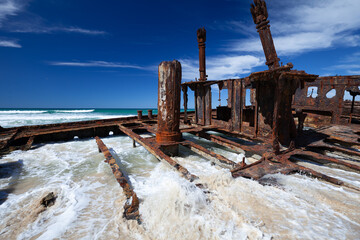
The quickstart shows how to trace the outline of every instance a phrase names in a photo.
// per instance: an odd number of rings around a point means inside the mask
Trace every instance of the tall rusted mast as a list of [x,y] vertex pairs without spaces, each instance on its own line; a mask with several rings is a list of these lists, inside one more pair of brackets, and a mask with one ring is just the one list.
[[205,81],[207,80],[206,69],[205,50],[206,35],[206,31],[204,27],[203,28],[199,28],[197,31],[197,38],[199,50],[199,68],[200,76],[199,81]]
[[266,66],[267,64],[270,70],[279,67],[279,60],[280,60],[277,56],[277,55],[272,37],[272,35],[270,31],[270,27],[268,18],[268,14],[266,4],[263,0],[254,0],[254,4],[251,4],[251,13],[258,32],[260,36],[261,41],[265,55],[266,59]]

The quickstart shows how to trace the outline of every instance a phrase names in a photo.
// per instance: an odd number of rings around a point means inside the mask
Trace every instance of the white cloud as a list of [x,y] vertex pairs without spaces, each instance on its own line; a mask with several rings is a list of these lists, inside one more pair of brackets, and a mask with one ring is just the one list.
[[21,48],[22,46],[15,41],[13,40],[0,40],[0,47],[8,47],[17,48]]
[[8,16],[15,15],[16,15],[19,10],[20,12],[21,7],[18,1],[10,0],[0,0],[0,27],[2,23]]
[[[264,59],[257,57],[249,55],[242,56],[217,56],[207,57],[206,65],[208,78],[210,80],[218,80],[230,78],[240,78],[242,74],[247,74],[251,72],[254,67],[260,66],[264,64]],[[182,67],[182,79],[187,80],[193,80],[199,77],[198,60],[183,59],[180,60]]]
[[[279,54],[289,54],[300,53],[316,49],[325,49],[336,45],[347,46],[359,46],[360,36],[355,33],[360,29],[360,1],[356,0],[301,0],[291,4],[282,4],[277,0],[269,3],[269,18],[276,48]],[[230,42],[229,51],[262,52],[262,47],[258,35],[244,40]],[[256,28],[254,24],[254,34]]]
[[72,33],[76,33],[88,35],[103,35],[108,34],[104,31],[94,30],[92,30],[76,27],[62,27],[54,26],[48,27],[50,26],[45,26],[42,24],[28,23],[26,24],[18,23],[15,25],[14,23],[11,28],[11,29],[8,30],[12,32],[25,33],[43,33],[47,34],[63,32]]
[[[28,11],[24,8],[25,4],[29,0],[0,0],[0,26],[3,30],[11,32],[28,33],[48,33],[48,34],[61,32],[74,33],[84,34],[89,35],[102,35],[107,34],[105,31],[86,29],[75,26],[70,26],[52,25],[48,23],[41,17]],[[12,19],[8,19],[8,16],[18,16]]]
[[63,66],[82,67],[96,67],[115,68],[127,68],[140,69],[144,69],[143,67],[135,65],[126,64],[113,62],[101,61],[87,61],[85,62],[52,62],[48,63],[51,65],[58,66]]

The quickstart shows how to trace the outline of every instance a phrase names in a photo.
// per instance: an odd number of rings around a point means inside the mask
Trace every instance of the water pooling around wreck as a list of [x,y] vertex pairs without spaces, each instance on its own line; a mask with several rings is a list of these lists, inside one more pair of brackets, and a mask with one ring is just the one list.
[[[104,144],[116,151],[128,173],[140,201],[140,212],[143,222],[140,226],[134,221],[127,221],[122,218],[123,207],[126,199],[122,192],[102,154],[98,150],[94,139],[44,145],[26,152],[16,151],[3,157],[2,163],[16,162],[12,177],[0,179],[1,189],[9,189],[7,199],[0,207],[0,239],[107,239],[111,238],[130,239],[248,239],[343,239],[357,239],[360,232],[360,213],[358,207],[360,203],[360,194],[356,192],[301,175],[286,176],[278,174],[264,177],[263,186],[256,181],[242,178],[233,179],[229,171],[216,166],[212,166],[210,162],[195,155],[191,155],[181,147],[181,156],[175,159],[192,173],[197,175],[210,193],[205,193],[164,164],[159,162],[142,147],[132,148],[132,140],[124,136],[103,138]],[[320,167],[319,171],[334,176],[339,176],[355,185],[360,183],[360,174],[351,172],[344,174],[342,170]],[[58,196],[55,205],[40,213],[39,202],[49,192],[54,192]],[[207,143],[214,151],[219,152],[229,158],[238,161],[242,159],[242,155],[216,148],[214,144]]]

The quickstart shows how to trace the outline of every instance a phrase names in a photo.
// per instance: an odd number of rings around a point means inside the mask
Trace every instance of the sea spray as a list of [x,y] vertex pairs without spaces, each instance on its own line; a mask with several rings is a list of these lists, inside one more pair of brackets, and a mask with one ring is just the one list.
[[[95,139],[40,145],[29,151],[15,151],[3,157],[2,162],[23,161],[22,169],[7,200],[0,207],[0,216],[3,220],[0,227],[0,239],[14,238],[23,239],[35,238],[40,239],[56,238],[71,239],[107,239],[111,238],[132,239],[268,239],[272,238],[281,239],[356,239],[360,230],[359,193],[335,186],[298,174],[287,176],[279,174],[266,176],[268,185],[244,178],[233,179],[228,170],[212,164],[207,160],[181,147],[181,156],[174,158],[192,173],[197,175],[206,188],[199,189],[165,164],[160,162],[142,147],[133,148],[131,138],[124,136],[102,138],[104,143],[117,153],[140,199],[140,213],[144,222],[140,226],[134,221],[125,221],[122,217],[123,207],[126,199],[122,192],[102,154],[98,152]],[[55,205],[36,215],[41,197],[52,191],[58,196]],[[206,147],[239,163],[243,155],[225,149],[207,141]],[[340,170],[322,167],[321,171],[353,181],[360,180],[360,174],[351,172],[347,175]],[[6,187],[11,181],[7,178],[0,180],[1,186]],[[23,215],[32,216],[22,223]],[[246,161],[253,161],[250,157]]]

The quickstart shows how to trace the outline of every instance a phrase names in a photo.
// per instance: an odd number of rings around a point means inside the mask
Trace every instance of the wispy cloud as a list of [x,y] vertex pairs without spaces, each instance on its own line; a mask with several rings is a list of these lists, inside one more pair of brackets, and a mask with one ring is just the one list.
[[107,34],[107,32],[98,30],[91,30],[78,27],[70,27],[50,26],[46,26],[42,24],[31,22],[33,23],[21,23],[13,24],[7,28],[10,32],[27,33],[39,33],[48,34],[65,32],[66,33],[76,33],[88,35],[103,35]]
[[[276,48],[279,54],[294,54],[317,49],[324,49],[332,47],[336,45],[347,46],[359,46],[360,36],[356,33],[360,28],[360,1],[354,0],[329,0],[325,1],[301,0],[293,4],[285,4],[278,0],[274,0],[269,5],[269,14]],[[262,48],[258,36],[254,36],[247,39],[231,42],[228,47],[230,51],[253,52],[261,52]],[[235,22],[232,24],[237,24],[240,30],[243,23]]]
[[[91,29],[87,29],[76,26],[70,26],[54,25],[49,23],[44,19],[38,15],[27,11],[25,7],[28,0],[0,0],[0,27],[4,30],[9,32],[28,33],[44,33],[48,34],[65,32],[66,33],[75,33],[89,35],[101,35],[108,34],[104,31]],[[10,19],[9,16],[15,16]]]
[[331,71],[337,70],[341,70],[350,75],[360,75],[360,52],[355,52],[350,55],[345,57],[345,58],[339,60],[339,64],[326,68],[326,70]]
[[[206,62],[207,66],[207,74],[209,80],[217,80],[231,78],[240,78],[243,74],[247,74],[252,71],[254,67],[260,66],[264,64],[264,59],[262,58],[249,55],[239,56],[226,56],[216,56],[208,57]],[[182,78],[185,80],[193,80],[199,75],[198,64],[198,60],[187,59],[180,60],[182,67]]]
[[19,1],[11,0],[0,0],[0,26],[1,26],[3,21],[9,16],[15,15],[21,10],[22,6]]
[[136,65],[127,64],[115,62],[99,61],[89,61],[81,62],[75,61],[73,62],[52,62],[48,63],[51,65],[58,66],[80,67],[94,67],[113,68],[125,68],[140,69],[144,69],[146,68]]
[[19,44],[18,44],[16,40],[1,40],[0,38],[0,47],[9,47],[16,48],[20,48],[23,47]]

